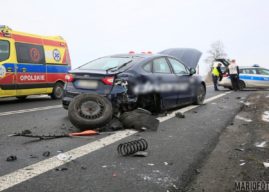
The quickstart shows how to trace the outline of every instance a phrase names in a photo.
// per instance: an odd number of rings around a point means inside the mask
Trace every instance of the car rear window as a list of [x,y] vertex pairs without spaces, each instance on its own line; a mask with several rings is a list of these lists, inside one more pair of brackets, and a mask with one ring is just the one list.
[[81,68],[79,69],[92,70],[106,70],[110,68],[118,67],[126,63],[132,61],[130,60],[134,60],[134,58],[124,57],[103,57],[89,62],[85,64],[78,68]]

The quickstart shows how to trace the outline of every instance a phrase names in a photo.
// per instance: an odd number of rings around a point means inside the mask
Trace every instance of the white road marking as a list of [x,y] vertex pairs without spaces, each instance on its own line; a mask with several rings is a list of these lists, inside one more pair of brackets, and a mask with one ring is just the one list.
[[[49,171],[54,169],[70,161],[61,161],[55,156],[50,158],[31,165],[2,176],[0,178],[0,191],[10,188],[16,185],[26,181],[32,178]],[[95,141],[79,147],[66,152],[68,155],[72,156],[71,161],[91,153],[113,143],[137,133],[137,131],[131,130],[125,130],[123,131],[119,131],[114,134]],[[176,112],[186,112],[199,106],[198,104],[194,106],[190,106],[177,110],[170,114],[165,117],[158,118],[160,122],[165,121],[174,117]],[[232,92],[227,92],[210,98],[204,101],[207,103],[214,100],[226,95]],[[60,105],[56,107],[57,109]],[[49,106],[52,107],[54,106]]]
[[64,161],[58,160],[57,156],[52,157],[43,161],[41,161],[37,163],[23,168],[9,174],[0,177],[0,191],[7,189],[32,178],[46,172],[54,169],[68,162],[76,159],[91,153],[106,146],[114,143],[122,139],[132,135],[136,133],[138,131],[129,130],[125,130],[123,131],[119,131],[114,134],[98,140],[82,146],[71,150],[67,152],[66,153],[72,156],[72,159],[68,161]]
[[0,113],[0,116],[4,116],[18,114],[32,112],[46,110],[51,109],[60,108],[63,106],[61,105],[55,105],[51,106],[42,107],[34,108],[21,110],[13,111],[4,112]]

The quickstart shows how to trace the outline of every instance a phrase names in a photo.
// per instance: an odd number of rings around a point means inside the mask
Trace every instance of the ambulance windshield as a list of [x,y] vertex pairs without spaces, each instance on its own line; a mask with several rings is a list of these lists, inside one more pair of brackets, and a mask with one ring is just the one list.
[[9,42],[4,40],[0,40],[0,61],[3,61],[8,59],[10,54],[10,46]]

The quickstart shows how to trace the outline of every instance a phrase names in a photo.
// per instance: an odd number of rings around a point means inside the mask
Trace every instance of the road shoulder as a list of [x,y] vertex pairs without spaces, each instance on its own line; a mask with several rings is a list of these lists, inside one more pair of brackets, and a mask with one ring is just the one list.
[[216,147],[203,164],[202,168],[197,171],[197,175],[193,182],[185,189],[183,191],[193,192],[198,191],[212,192],[219,191],[235,191],[235,181],[269,181],[269,169],[264,166],[263,162],[269,161],[269,132],[268,128],[269,122],[269,103],[268,99],[269,95],[268,92],[256,92],[258,93],[251,94],[244,103],[244,107],[242,108],[241,112],[236,115],[233,122],[225,130],[220,137]]

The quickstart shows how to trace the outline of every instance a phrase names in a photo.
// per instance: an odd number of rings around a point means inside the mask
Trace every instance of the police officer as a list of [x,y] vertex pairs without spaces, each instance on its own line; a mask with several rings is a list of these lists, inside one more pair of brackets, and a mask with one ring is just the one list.
[[222,77],[222,73],[220,67],[221,67],[221,63],[219,63],[213,67],[212,74],[212,78],[214,86],[215,91],[219,91],[218,86],[217,88],[219,78],[221,81]]
[[239,69],[238,65],[237,65],[235,60],[233,59],[228,67],[228,72],[231,79],[232,87],[234,91],[236,91],[240,89],[239,84]]

